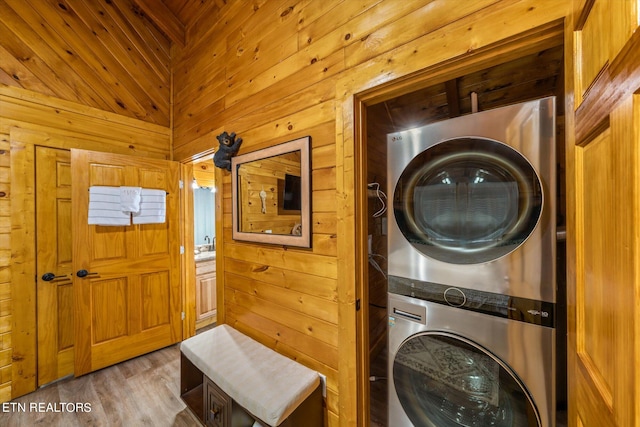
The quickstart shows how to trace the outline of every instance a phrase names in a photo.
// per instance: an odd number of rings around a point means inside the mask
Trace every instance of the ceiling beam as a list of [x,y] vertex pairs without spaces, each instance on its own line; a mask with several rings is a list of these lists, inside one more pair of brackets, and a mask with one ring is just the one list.
[[185,26],[171,11],[161,0],[133,0],[140,8],[172,41],[177,43],[184,47],[185,43]]
[[447,101],[449,109],[449,117],[452,118],[460,116],[460,107],[458,95],[458,84],[457,79],[453,79],[445,82],[445,86]]

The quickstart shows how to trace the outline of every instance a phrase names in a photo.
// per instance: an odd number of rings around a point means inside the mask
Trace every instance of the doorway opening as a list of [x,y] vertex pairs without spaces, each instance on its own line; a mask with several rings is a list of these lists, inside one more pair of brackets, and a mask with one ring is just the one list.
[[[387,215],[392,215],[392,189],[387,188],[387,134],[405,130],[472,113],[477,102],[478,112],[549,96],[556,96],[557,222],[558,231],[565,229],[564,116],[564,65],[563,24],[561,22],[497,47],[488,47],[484,51],[402,80],[379,87],[358,96],[356,109],[361,115],[360,147],[363,164],[357,185],[367,188],[366,207],[362,208],[360,217],[366,226],[367,254],[362,257],[368,261],[364,280],[359,289],[363,308],[359,317],[361,380],[362,401],[364,405],[365,424],[377,427],[387,426],[387,258]],[[558,425],[562,425],[566,415],[566,299],[565,261],[566,253],[564,240],[557,243],[557,377]]]
[[217,324],[217,304],[216,245],[217,241],[216,230],[216,177],[213,156],[208,155],[200,158],[192,163],[193,169],[193,180],[191,184],[193,192],[193,232],[194,246],[193,251],[194,255],[193,259],[195,267],[195,331]]

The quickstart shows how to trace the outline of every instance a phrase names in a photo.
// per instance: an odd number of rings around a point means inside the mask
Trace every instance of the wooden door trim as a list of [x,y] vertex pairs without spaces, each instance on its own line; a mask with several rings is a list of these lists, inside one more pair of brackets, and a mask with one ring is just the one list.
[[[369,416],[368,303],[367,274],[367,201],[365,192],[367,180],[366,125],[366,107],[432,85],[446,82],[452,78],[484,69],[490,66],[550,48],[565,44],[565,19],[559,19],[493,44],[481,48],[462,57],[455,58],[389,82],[370,88],[365,88],[344,100],[342,113],[343,129],[353,129],[353,147],[344,147],[344,153],[337,152],[339,156],[352,150],[354,157],[353,165],[354,203],[353,211],[354,217],[355,251],[354,258],[355,270],[343,276],[355,281],[355,300],[360,302],[360,309],[356,312],[354,329],[356,334],[355,356],[356,360],[357,426],[365,426],[370,424]],[[351,325],[343,330],[352,330]]]
[[225,247],[223,235],[224,231],[224,210],[223,187],[224,174],[221,168],[215,167],[215,183],[217,191],[215,197],[215,221],[216,243],[216,272],[221,273],[216,275],[216,290],[217,306],[216,321],[217,325],[226,323],[225,296],[225,271],[224,262]]
[[593,138],[594,128],[597,135],[598,130],[608,125],[608,114],[619,101],[640,90],[640,48],[640,31],[635,31],[612,63],[605,65],[603,69],[588,90],[588,96],[585,94],[583,103],[576,109],[576,130],[576,144],[582,146],[589,142]]
[[11,162],[11,222],[12,226],[11,237],[12,242],[21,242],[20,246],[11,244],[12,347],[13,349],[11,395],[12,399],[23,395],[35,390],[37,384],[36,302],[36,282],[35,205],[35,144],[25,141],[29,138],[22,129],[12,128],[10,132]]
[[463,56],[454,58],[371,88],[364,89],[354,95],[366,105],[379,103],[435,84],[444,83],[451,79],[453,75],[462,75],[479,71],[500,62],[506,62],[564,44],[565,19],[558,19],[498,42],[476,49]]
[[181,259],[181,273],[183,284],[182,294],[184,315],[182,332],[185,339],[195,335],[196,325],[196,270],[192,255],[194,252],[194,204],[193,191],[189,190],[193,177],[193,164],[181,164],[181,178],[183,182],[184,191],[182,191],[180,214],[182,215],[180,220],[183,225],[181,229],[184,253]]

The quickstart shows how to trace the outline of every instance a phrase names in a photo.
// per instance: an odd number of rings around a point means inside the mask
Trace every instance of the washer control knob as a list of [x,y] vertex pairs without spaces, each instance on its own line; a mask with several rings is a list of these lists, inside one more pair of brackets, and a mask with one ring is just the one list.
[[444,292],[444,299],[450,306],[455,307],[462,307],[466,302],[466,296],[463,291],[459,289],[454,287],[449,287]]

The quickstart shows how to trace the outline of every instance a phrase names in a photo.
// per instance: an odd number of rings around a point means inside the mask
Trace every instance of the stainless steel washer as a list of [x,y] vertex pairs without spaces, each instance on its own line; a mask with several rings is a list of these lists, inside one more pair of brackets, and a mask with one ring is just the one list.
[[[555,427],[555,347],[554,304],[473,290],[432,284],[414,285],[414,289],[421,289],[421,299],[403,295],[389,294],[389,359],[388,363],[389,427],[491,427]],[[400,281],[409,290],[412,286],[411,281],[391,276],[391,282]]]
[[393,206],[389,216],[389,274],[417,280],[463,287],[526,298],[555,302],[555,167],[555,98],[551,97],[464,116],[388,135],[388,191],[392,194]]

